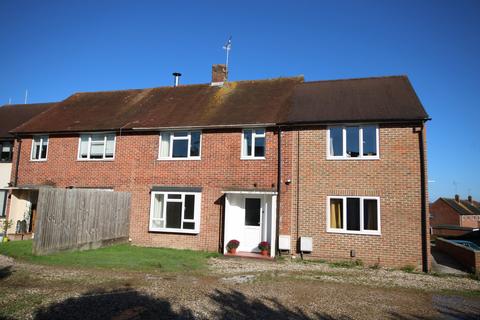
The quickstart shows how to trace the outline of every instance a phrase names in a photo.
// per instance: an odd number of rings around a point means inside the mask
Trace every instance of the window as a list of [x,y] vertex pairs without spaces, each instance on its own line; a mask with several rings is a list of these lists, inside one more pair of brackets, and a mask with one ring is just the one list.
[[85,134],[80,136],[79,141],[78,160],[111,160],[114,158],[115,148],[115,133],[109,133],[107,134],[103,133],[101,134]]
[[4,141],[0,141],[0,162],[11,162],[12,160],[13,151],[13,147],[11,142]]
[[48,136],[38,136],[33,138],[31,154],[31,160],[38,161],[44,161],[47,159],[48,147]]
[[199,233],[200,215],[200,209],[201,193],[167,192],[156,192],[152,191],[151,196],[151,201],[150,224],[149,230],[152,231],[173,232],[180,233]]
[[159,153],[158,159],[200,159],[201,143],[201,131],[175,131],[173,132],[163,132],[160,134]]
[[242,135],[242,150],[241,159],[265,159],[265,129],[244,129]]
[[5,190],[0,190],[0,217],[5,217],[6,215],[6,211],[7,195],[7,191]]
[[378,126],[374,125],[363,125],[361,126],[342,126],[330,127],[328,131],[328,159],[379,159],[378,150]]
[[346,233],[367,234],[380,235],[380,222],[379,197],[328,197],[327,212],[327,232],[333,232]]

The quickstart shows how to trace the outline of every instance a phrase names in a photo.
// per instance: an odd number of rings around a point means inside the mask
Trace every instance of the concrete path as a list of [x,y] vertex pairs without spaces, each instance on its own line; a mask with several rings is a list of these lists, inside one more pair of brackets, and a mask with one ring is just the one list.
[[448,255],[436,249],[435,245],[432,245],[431,249],[432,265],[431,263],[432,272],[443,274],[464,275],[468,275],[468,273],[462,265],[458,263],[455,259]]

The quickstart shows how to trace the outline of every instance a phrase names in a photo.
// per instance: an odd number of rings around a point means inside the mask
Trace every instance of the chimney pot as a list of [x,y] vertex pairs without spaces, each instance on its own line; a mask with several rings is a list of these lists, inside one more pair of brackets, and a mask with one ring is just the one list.
[[459,202],[460,199],[458,194],[456,194],[455,197],[455,201],[458,202]]
[[226,65],[224,64],[216,64],[212,66],[212,85],[216,85],[221,84],[227,80],[227,72]]
[[473,204],[473,199],[471,195],[469,195],[468,198],[468,202],[472,204]]

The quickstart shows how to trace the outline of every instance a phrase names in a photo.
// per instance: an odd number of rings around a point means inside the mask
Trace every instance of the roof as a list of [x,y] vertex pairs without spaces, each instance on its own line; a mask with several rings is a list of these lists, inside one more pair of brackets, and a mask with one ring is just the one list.
[[180,127],[189,128],[227,127],[234,126],[309,123],[377,121],[422,121],[429,118],[406,76],[353,79],[326,81],[304,82],[302,77],[282,78],[263,80],[229,82],[220,87],[207,84],[100,92],[77,93],[57,104],[47,112],[11,131],[26,134],[37,133],[78,132],[137,129],[150,130]]
[[59,103],[47,113],[40,116],[15,129],[14,132],[23,133],[94,131],[122,129],[149,128],[196,127],[268,124],[275,124],[280,119],[285,117],[288,110],[287,103],[292,94],[295,85],[304,80],[300,77],[265,80],[230,82],[221,87],[207,84],[118,91],[78,93]]
[[53,103],[42,103],[40,104],[29,104],[7,105],[0,107],[0,139],[13,139],[13,135],[8,132],[17,127],[30,119],[47,110],[55,104]]
[[480,215],[480,205],[475,201],[474,200],[472,205],[468,200],[460,200],[458,203],[455,199],[445,198],[439,198],[444,201],[451,207],[459,214],[462,215]]
[[429,117],[417,96],[410,82],[406,76],[390,76],[384,77],[351,79],[309,82],[302,83],[295,88],[293,101],[294,105],[288,116],[287,123],[351,122],[372,121],[400,121],[425,120]]

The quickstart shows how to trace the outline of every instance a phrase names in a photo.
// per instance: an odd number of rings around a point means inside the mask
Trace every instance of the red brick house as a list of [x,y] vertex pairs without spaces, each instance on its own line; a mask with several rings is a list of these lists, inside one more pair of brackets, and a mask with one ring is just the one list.
[[[272,244],[271,256],[278,254],[278,250],[290,250],[291,254],[301,253],[307,257],[337,260],[360,259],[366,263],[398,267],[408,265],[421,266],[427,271],[429,264],[426,176],[425,121],[429,119],[406,76],[307,82],[301,77],[231,82],[106,92],[78,93],[57,104],[51,109],[13,130],[25,146],[13,158],[18,165],[16,192],[49,186],[79,188],[105,188],[132,193],[130,236],[135,245],[199,249],[225,252],[226,243],[233,238],[240,241],[239,251],[255,252],[260,241],[268,241]],[[213,68],[213,79],[219,79],[217,72],[224,68]]]
[[430,205],[430,223],[432,227],[444,226],[447,225],[460,227],[475,228],[480,227],[480,203],[476,201],[470,196],[465,200],[460,199],[459,195],[455,195],[455,199],[441,197],[431,204]]

